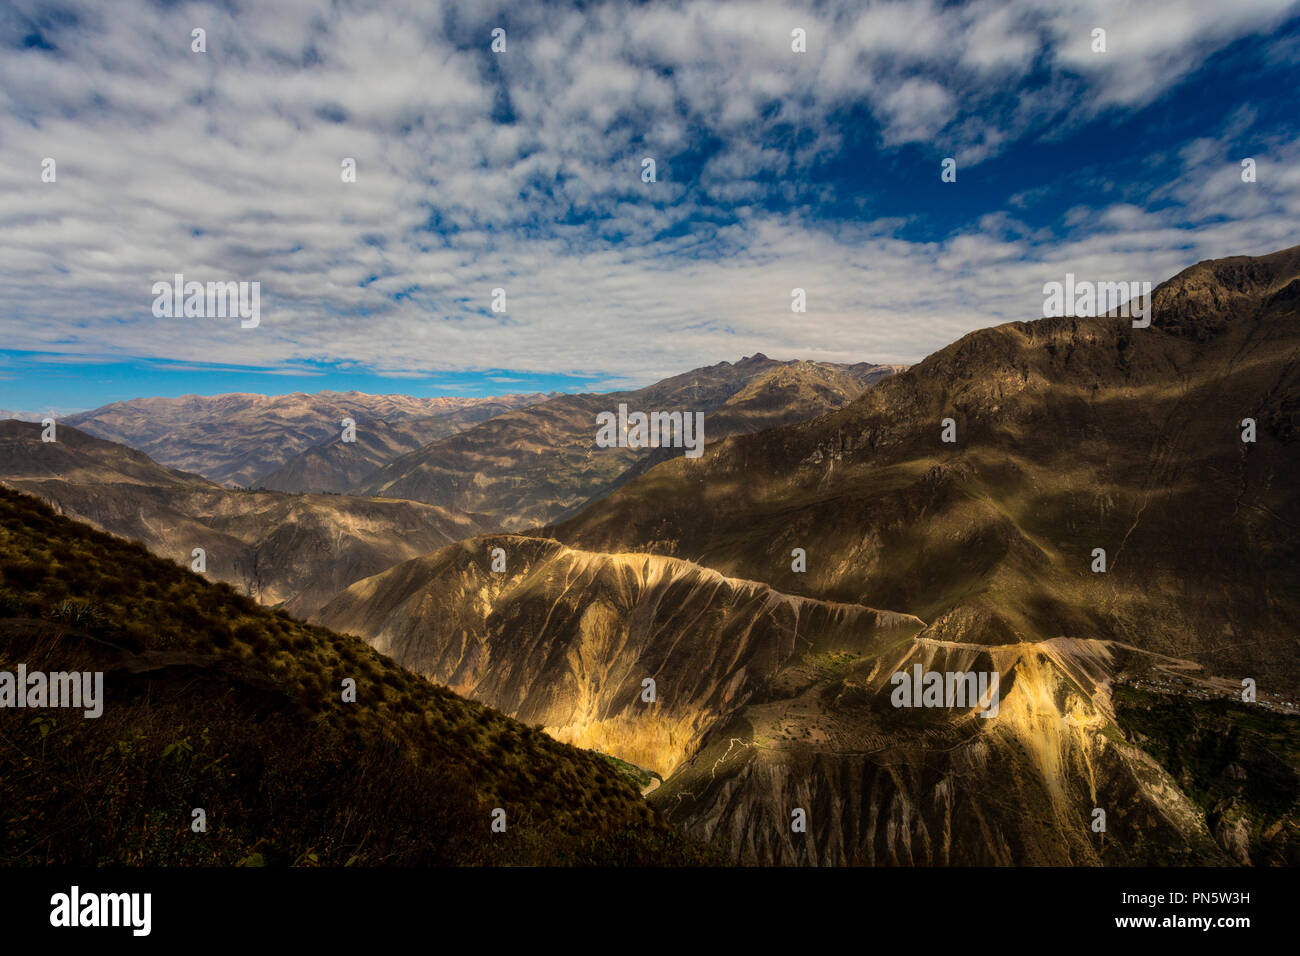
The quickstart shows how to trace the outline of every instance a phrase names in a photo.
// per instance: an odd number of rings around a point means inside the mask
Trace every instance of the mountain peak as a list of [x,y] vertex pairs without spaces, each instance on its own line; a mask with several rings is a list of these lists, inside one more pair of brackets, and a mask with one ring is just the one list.
[[1202,261],[1188,268],[1156,287],[1153,296],[1153,324],[1172,334],[1202,341],[1223,331],[1239,316],[1253,314],[1260,308],[1293,301],[1300,276],[1300,245],[1257,257],[1238,256]]

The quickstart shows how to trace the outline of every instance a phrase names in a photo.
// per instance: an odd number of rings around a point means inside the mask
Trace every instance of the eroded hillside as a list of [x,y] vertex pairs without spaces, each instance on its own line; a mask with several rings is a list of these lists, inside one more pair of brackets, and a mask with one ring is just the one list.
[[[605,752],[665,775],[689,756],[719,717],[736,711],[790,660],[825,648],[866,650],[896,644],[921,629],[921,622],[912,617],[782,594],[755,582],[734,580],[688,562],[643,554],[607,555],[575,551],[554,541],[518,536],[475,538],[357,583],[324,608],[317,618],[332,628],[362,635],[375,647],[416,672],[530,722],[542,723],[558,739]],[[498,549],[506,571],[492,571],[493,551]],[[653,702],[648,700],[646,681],[654,681]]]

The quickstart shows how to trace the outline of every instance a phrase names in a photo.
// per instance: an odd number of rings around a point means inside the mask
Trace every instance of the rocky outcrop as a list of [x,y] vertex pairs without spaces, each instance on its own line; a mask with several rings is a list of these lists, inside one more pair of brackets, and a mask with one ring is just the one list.
[[[1121,865],[1228,862],[1207,829],[1204,815],[1145,752],[1124,742],[1111,718],[1105,683],[1115,656],[1106,644],[954,645],[920,637],[900,654],[879,658],[847,656],[796,663],[740,713],[710,733],[700,751],[651,795],[651,803],[690,833],[727,845],[736,861],[823,865]],[[936,672],[992,671],[1001,675],[997,715],[985,718],[972,708],[899,709],[891,705],[891,675],[917,667]],[[1097,809],[1105,812],[1106,831],[1094,831]],[[795,811],[802,811],[806,831],[793,829]]]

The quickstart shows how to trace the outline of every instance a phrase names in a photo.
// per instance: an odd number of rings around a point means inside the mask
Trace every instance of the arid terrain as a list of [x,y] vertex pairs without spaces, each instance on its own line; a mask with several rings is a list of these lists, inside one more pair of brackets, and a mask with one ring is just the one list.
[[[969,334],[910,368],[748,358],[693,370],[633,392],[503,398],[441,407],[393,396],[292,396],[292,405],[252,398],[128,402],[63,422],[53,443],[36,423],[0,423],[0,483],[166,558],[166,579],[190,583],[191,548],[205,548],[208,576],[280,614],[238,603],[239,613],[287,630],[283,647],[234,632],[239,667],[292,669],[302,647],[363,639],[407,694],[417,678],[518,721],[538,766],[577,747],[616,770],[622,791],[590,769],[605,832],[634,827],[640,862],[724,861],[783,865],[1294,865],[1300,862],[1300,551],[1300,246],[1267,256],[1204,261],[1157,286],[1149,328],[1117,315],[1012,322]],[[116,598],[64,613],[75,592],[22,597],[40,546],[16,517],[9,535],[32,555],[4,567],[15,646],[31,650],[78,637],[77,620],[112,630]],[[697,459],[676,448],[597,447],[596,417],[622,403],[641,410],[704,412],[707,444]],[[998,698],[899,702],[900,675],[984,675]],[[111,544],[8,493],[7,509],[105,550]],[[334,417],[368,415],[355,443],[340,441]],[[548,771],[520,765],[510,787]],[[228,488],[259,476],[270,491]]]
[[[1116,683],[1155,673],[1192,674],[1217,697],[1251,679],[1281,713],[1294,714],[1299,684],[1295,466],[1300,463],[1300,248],[1265,257],[1201,263],[1159,287],[1150,329],[1113,316],[1020,322],[974,333],[824,417],[719,441],[699,460],[668,460],[540,535],[469,540],[355,584],[318,614],[323,624],[361,636],[405,665],[570,739],[652,769],[665,778],[650,802],[693,835],[722,842],[734,859],[786,863],[1044,864],[1296,861],[1295,717],[1283,719],[1281,800],[1258,805],[1234,790],[1207,803],[1212,781],[1175,778],[1181,767],[1155,759],[1115,707]],[[919,664],[927,671],[996,671],[1003,691],[998,715],[891,707],[890,676]],[[1247,781],[1264,769],[1229,756],[1200,772]],[[797,807],[808,812],[807,840],[783,824]],[[657,682],[654,705],[638,696],[645,677]],[[490,570],[493,546],[507,555],[504,573]],[[956,422],[956,442],[942,442],[943,419]],[[1096,809],[1108,815],[1104,834],[1089,827]],[[1255,442],[1242,442],[1245,418],[1257,422]]]

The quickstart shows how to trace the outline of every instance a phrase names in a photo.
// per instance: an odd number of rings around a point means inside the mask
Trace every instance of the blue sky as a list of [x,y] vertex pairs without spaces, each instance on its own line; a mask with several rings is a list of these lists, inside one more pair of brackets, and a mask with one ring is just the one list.
[[[464,395],[625,387],[760,351],[776,358],[912,363],[974,328],[1041,315],[1042,283],[1075,274],[1158,281],[1203,258],[1269,252],[1300,242],[1299,4],[1275,1],[1014,0],[966,3],[509,3],[331,4],[287,1],[268,6],[146,4],[8,3],[0,15],[0,411],[67,411],[145,395],[342,390]],[[255,329],[228,319],[155,317],[151,285],[179,272],[196,281],[259,281],[262,319]],[[808,313],[790,313],[792,288],[806,289]],[[940,182],[943,158],[957,159],[957,182]],[[341,182],[340,162],[356,159],[357,182]],[[1256,159],[1257,182],[1241,182],[1244,157]],[[807,53],[790,50],[794,28],[807,31]],[[492,289],[506,289],[506,313],[491,311]],[[506,29],[506,52],[489,49],[495,27]],[[206,30],[206,53],[190,50],[195,27]],[[657,182],[641,181],[644,158],[655,159]],[[1093,29],[1106,29],[1107,52],[1093,51]],[[56,160],[56,182],[41,181],[44,159]]]
[[[591,379],[584,376],[522,373],[499,369],[382,375],[363,369],[341,369],[335,364],[312,365],[301,363],[277,368],[207,365],[151,360],[116,361],[91,358],[82,363],[58,353],[0,352],[0,366],[10,375],[0,392],[15,399],[12,409],[34,417],[42,407],[40,396],[56,395],[63,404],[45,409],[64,414],[134,397],[243,392],[275,393],[360,390],[371,394],[404,394],[423,398],[448,395],[471,397],[525,393],[593,390]],[[24,395],[37,399],[28,410],[21,407]]]

